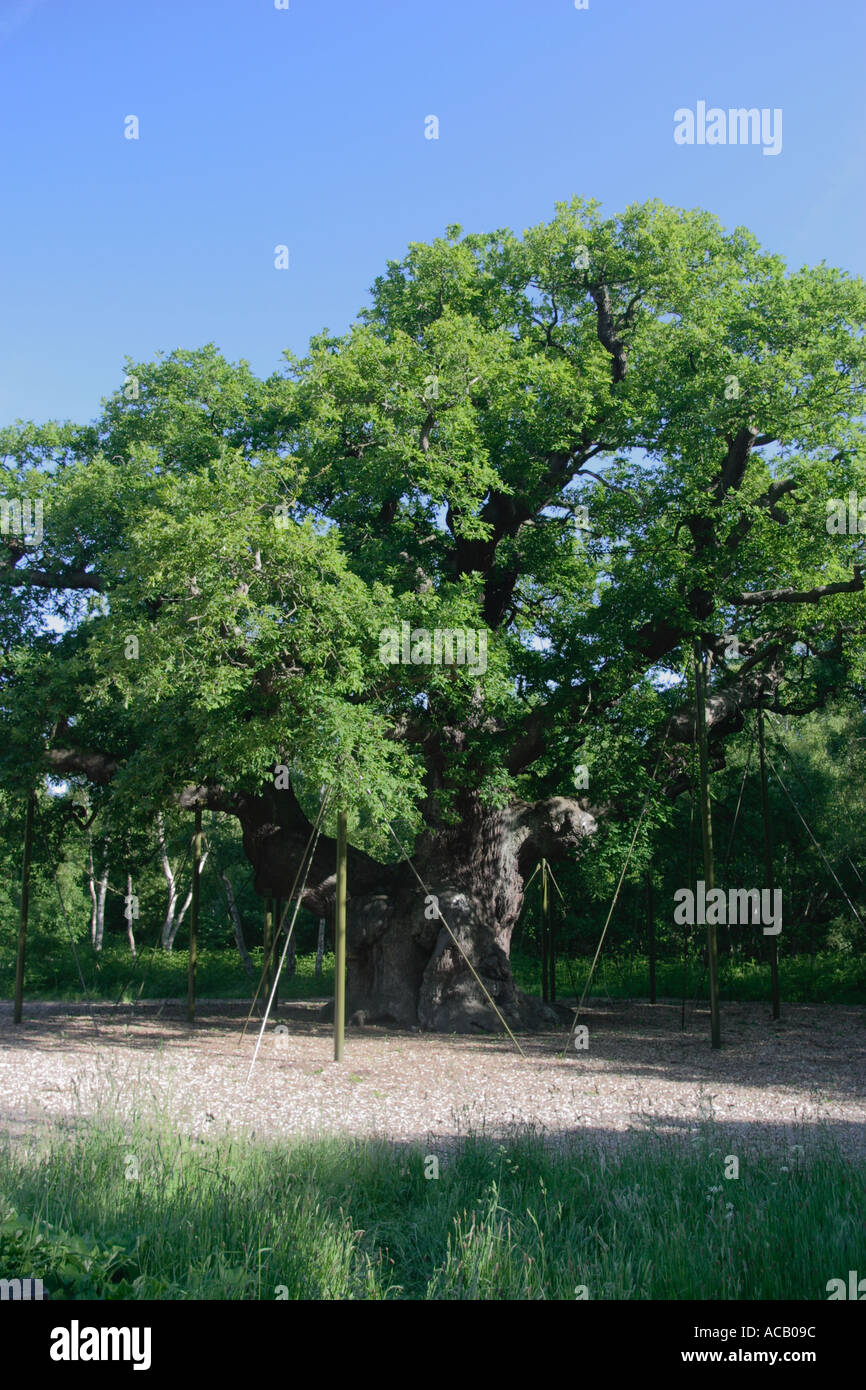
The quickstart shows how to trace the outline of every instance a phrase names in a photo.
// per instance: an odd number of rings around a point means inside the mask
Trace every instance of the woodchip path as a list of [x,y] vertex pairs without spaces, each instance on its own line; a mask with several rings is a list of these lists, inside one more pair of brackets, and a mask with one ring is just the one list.
[[378,1027],[348,1028],[344,1063],[333,1064],[330,1027],[317,1019],[317,1004],[292,1004],[279,1011],[288,1033],[279,1039],[268,1027],[251,1083],[246,1082],[257,1030],[238,1043],[246,1004],[201,1000],[195,1027],[185,1022],[185,1004],[175,1002],[93,1007],[101,1035],[96,1037],[86,1007],[66,1004],[28,1003],[23,1024],[14,1028],[11,1003],[0,1004],[0,1132],[17,1136],[42,1125],[110,1111],[125,1119],[161,1114],[192,1135],[247,1132],[266,1138],[336,1134],[442,1146],[469,1132],[502,1138],[516,1127],[530,1126],[551,1141],[580,1134],[597,1143],[618,1144],[639,1130],[687,1143],[705,1118],[714,1118],[725,1141],[742,1147],[797,1143],[810,1147],[831,1135],[848,1154],[866,1157],[866,1007],[788,1005],[775,1025],[765,1004],[722,1005],[723,1048],[714,1054],[709,1045],[708,1014],[699,1008],[681,1033],[679,1005],[594,1000],[580,1019],[589,1026],[589,1049],[561,1055],[566,1033],[521,1036],[525,1060],[503,1036],[446,1037]]

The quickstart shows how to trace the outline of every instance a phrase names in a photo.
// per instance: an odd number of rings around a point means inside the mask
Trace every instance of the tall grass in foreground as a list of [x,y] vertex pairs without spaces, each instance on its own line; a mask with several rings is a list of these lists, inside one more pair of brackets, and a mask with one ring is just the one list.
[[574,1299],[580,1285],[591,1299],[826,1299],[826,1281],[863,1266],[866,1163],[842,1159],[828,1139],[803,1138],[810,1150],[740,1157],[740,1178],[723,1179],[725,1152],[710,1121],[686,1145],[636,1133],[614,1156],[578,1143],[554,1152],[529,1131],[504,1144],[470,1138],[451,1153],[439,1152],[440,1177],[425,1178],[425,1150],[338,1139],[268,1144],[236,1139],[192,1140],[165,1127],[126,1126],[103,1120],[0,1148],[0,1277],[40,1276],[53,1297],[144,1299]]

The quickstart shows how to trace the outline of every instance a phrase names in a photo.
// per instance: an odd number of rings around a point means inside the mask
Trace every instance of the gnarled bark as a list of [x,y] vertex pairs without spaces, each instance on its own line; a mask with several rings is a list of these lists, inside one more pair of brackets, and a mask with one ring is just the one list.
[[[349,856],[347,1012],[359,1021],[388,1021],[434,1031],[465,1032],[501,1029],[497,1009],[511,1028],[535,1028],[557,1022],[551,1010],[515,987],[509,960],[511,937],[522,907],[524,882],[542,855],[555,861],[583,847],[596,830],[596,819],[586,805],[564,797],[533,804],[518,802],[498,812],[472,806],[458,827],[427,834],[418,844],[413,860],[427,893],[406,864],[378,866],[356,851]],[[249,805],[244,829],[245,847],[255,867],[257,893],[288,894],[298,846],[297,827],[292,824],[291,806],[268,816],[261,804]],[[328,912],[333,908],[334,876],[312,877],[303,901],[311,911]],[[329,844],[317,854],[313,868],[331,866],[333,851]],[[460,947],[485,985],[482,990],[469,968]]]

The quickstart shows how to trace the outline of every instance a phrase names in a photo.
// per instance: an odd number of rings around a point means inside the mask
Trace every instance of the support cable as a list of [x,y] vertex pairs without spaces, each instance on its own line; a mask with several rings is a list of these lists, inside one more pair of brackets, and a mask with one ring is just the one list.
[[651,801],[651,790],[661,762],[668,736],[666,732],[651,780],[626,858],[602,932],[583,992],[576,1011],[562,1055],[563,1059],[567,1055],[569,1046],[576,1030],[578,1018],[582,1009],[620,893],[640,829]]
[[866,927],[864,922],[840,881],[828,859],[805,819],[794,801],[787,787],[774,765],[768,753],[767,761],[801,822],[805,828],[833,879],[861,927]]
[[321,801],[320,806],[298,866],[286,905],[271,946],[271,950],[264,961],[260,978],[238,1041],[238,1046],[242,1042],[249,1024],[276,947],[284,923],[296,891],[300,876],[309,855],[311,865],[312,857],[310,852],[311,846],[318,838],[325,808],[330,797],[332,788],[328,787]]
[[[278,986],[280,976],[285,960],[295,923],[307,883],[321,829],[324,813],[331,791],[330,786],[322,800],[314,829],[315,834],[306,864],[303,881],[295,899],[295,910],[287,932],[285,941],[265,1011],[246,1081],[248,1086],[253,1071],[269,1016],[270,1011]],[[277,936],[281,930],[291,899],[290,898],[279,926]]]
[[[450,926],[437,906],[438,920],[442,923],[464,960],[469,969],[521,1056],[527,1056],[483,982]],[[386,823],[402,854],[404,859],[417,879],[426,897],[434,896],[421,877],[387,817],[386,812]],[[384,811],[381,799],[377,797],[380,805]]]
[[[99,1031],[93,1011],[93,1006],[83,973],[74,937],[69,922],[64,901],[57,876],[52,849],[44,828],[44,824],[40,826],[44,846],[48,853],[48,857],[51,867],[52,876],[60,904],[65,925],[70,941],[81,984],[87,1004],[91,1021],[95,1032],[99,1037]],[[34,802],[37,815],[43,820],[41,808]]]
[[[765,713],[773,731],[773,735],[782,752],[790,761],[793,772],[804,791],[809,795],[810,789],[797,769],[795,760],[778,731],[776,727],[778,721],[771,711],[766,709]],[[862,885],[864,881],[858,867],[847,852],[844,855],[853,870],[858,880]],[[843,804],[847,810],[847,803],[843,801]]]

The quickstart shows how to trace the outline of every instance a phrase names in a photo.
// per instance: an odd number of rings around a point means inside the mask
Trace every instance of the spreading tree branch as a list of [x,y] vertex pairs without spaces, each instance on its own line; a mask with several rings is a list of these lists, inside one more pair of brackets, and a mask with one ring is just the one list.
[[761,606],[771,603],[813,603],[831,595],[864,591],[864,582],[862,572],[865,566],[854,566],[854,578],[849,581],[843,581],[817,586],[807,590],[798,590],[791,588],[772,589],[746,592],[732,596],[728,601],[739,606]]

